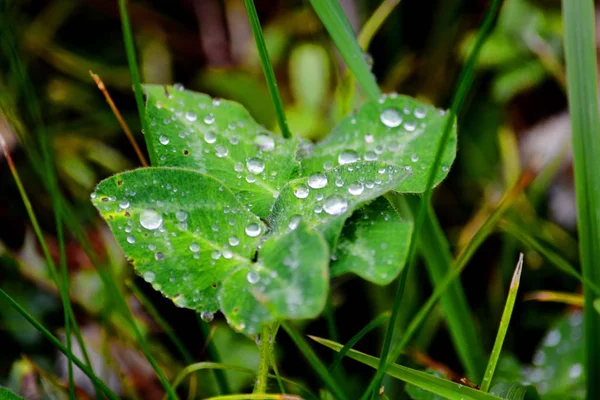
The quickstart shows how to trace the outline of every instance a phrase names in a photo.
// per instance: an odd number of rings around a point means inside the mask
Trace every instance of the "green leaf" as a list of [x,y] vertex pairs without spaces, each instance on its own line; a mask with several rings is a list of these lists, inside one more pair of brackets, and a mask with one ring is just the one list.
[[325,237],[331,248],[335,247],[345,221],[355,209],[395,188],[410,175],[405,169],[379,162],[358,162],[350,165],[341,166],[323,172],[319,171],[309,176],[291,181],[283,189],[273,208],[273,212],[269,219],[269,223],[275,232],[281,232],[292,228],[302,220],[317,228]]
[[[499,397],[450,381],[431,375],[425,372],[416,370],[403,366],[394,363],[387,371],[388,375],[425,390],[451,400],[498,400]],[[379,363],[379,359],[355,350],[350,350],[347,356],[373,368],[377,368]],[[340,344],[326,339],[310,337],[319,343],[336,351],[339,351],[344,347]]]
[[227,317],[230,324],[239,327],[249,334],[259,333],[262,324],[276,319],[300,319],[316,317],[324,307],[328,291],[329,276],[328,272],[329,252],[327,245],[322,236],[305,223],[300,223],[294,230],[277,236],[272,236],[264,242],[260,249],[258,262],[253,264],[243,264],[225,280],[221,294],[222,310]]
[[263,218],[267,217],[278,193],[287,182],[297,176],[299,163],[294,159],[299,140],[286,140],[274,135],[255,122],[245,109],[237,103],[225,100],[213,99],[206,95],[171,87],[146,85],[147,102],[146,113],[149,123],[159,166],[166,166],[190,168],[217,177],[235,193],[243,204],[247,204],[251,211]]
[[534,386],[530,385],[513,384],[505,383],[498,383],[491,388],[491,393],[500,397],[507,400],[540,400],[539,394]]
[[[378,101],[368,101],[356,112],[344,118],[327,138],[313,147],[301,160],[303,177],[327,168],[350,163],[360,160],[372,161],[377,160],[412,169],[412,176],[399,183],[395,190],[405,193],[419,193],[425,191],[430,167],[433,163],[438,144],[443,132],[445,117],[444,112],[405,96],[389,95]],[[442,158],[441,169],[436,174],[435,185],[439,184],[446,176],[456,154],[456,125],[454,125],[451,136]]]
[[369,281],[381,285],[387,285],[396,278],[404,266],[407,254],[413,226],[412,220],[399,215],[387,199],[380,197],[372,203],[356,211],[344,226],[335,254],[335,260],[331,266],[331,276],[337,276],[345,273],[352,272]]
[[17,395],[13,392],[6,388],[2,387],[0,387],[0,400],[24,400],[24,398]]
[[116,175],[101,182],[93,195],[93,202],[109,225],[117,241],[140,275],[156,289],[180,306],[213,313],[218,310],[217,291],[224,278],[242,263],[248,263],[253,256],[265,227],[258,217],[249,212],[221,182],[211,177],[195,171],[175,168],[144,168]]
[[[443,397],[441,397],[424,389],[418,387],[414,385],[407,384],[405,390],[409,397],[414,400],[443,400]],[[434,370],[426,370],[425,372],[433,376],[440,378],[446,378],[441,372]]]

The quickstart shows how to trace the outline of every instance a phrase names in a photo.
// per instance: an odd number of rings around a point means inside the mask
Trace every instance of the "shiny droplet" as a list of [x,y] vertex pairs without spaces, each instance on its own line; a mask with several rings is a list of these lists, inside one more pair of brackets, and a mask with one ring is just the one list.
[[163,135],[162,134],[159,138],[160,143],[164,145],[167,145],[169,142],[170,141],[169,138]]
[[399,126],[402,122],[402,117],[400,113],[395,109],[389,108],[385,110],[380,114],[380,119],[383,124],[391,128]]
[[194,242],[195,243],[190,244],[189,248],[191,251],[195,253],[199,251],[200,249],[200,245],[198,243]]
[[215,153],[217,157],[221,158],[226,157],[229,153],[228,148],[224,146],[220,145],[216,145],[215,148]]
[[196,121],[197,117],[197,115],[193,112],[187,111],[189,112],[186,112],[185,117],[188,121],[192,121],[190,122]]
[[419,158],[420,157],[416,154],[412,154],[411,157],[411,161],[414,162],[418,162]]
[[257,223],[250,223],[250,224],[246,226],[245,231],[246,234],[251,237],[256,237],[260,235],[262,230],[261,226]]
[[208,125],[210,125],[214,123],[215,122],[215,118],[213,114],[211,113],[210,113],[204,117],[204,122]]
[[143,273],[143,279],[150,283],[151,283],[155,280],[156,276],[154,272],[150,271],[147,271]]
[[251,284],[255,284],[259,281],[260,277],[257,271],[251,271],[249,272],[248,272],[246,277],[249,283]]
[[341,165],[352,163],[359,161],[360,159],[359,155],[354,151],[352,150],[346,150],[342,152],[341,152],[338,157],[338,163]]
[[125,200],[123,200],[119,203],[119,207],[122,209],[127,209],[130,205],[129,201]]
[[275,144],[274,139],[269,136],[263,134],[256,137],[255,142],[259,149],[263,151],[269,152],[274,150],[275,146]]
[[348,207],[348,204],[345,198],[338,195],[334,195],[327,198],[324,203],[323,208],[327,214],[332,215],[339,215],[347,211]]
[[127,236],[127,239],[126,239],[128,243],[132,244],[136,242],[135,238],[134,237],[130,235],[131,236]]
[[302,199],[306,198],[309,194],[309,187],[303,184],[299,184],[294,190],[294,194],[296,198]]
[[364,190],[364,184],[360,182],[354,182],[356,183],[352,183],[348,188],[348,192],[352,195],[357,196],[362,194]]
[[204,133],[204,140],[209,144],[211,144],[215,142],[217,138],[214,132],[208,131]]
[[214,318],[214,314],[210,312],[204,311],[200,313],[200,315],[201,319],[205,322],[211,322]]
[[231,236],[228,240],[229,244],[234,247],[239,245],[240,241],[239,240],[236,236]]
[[309,187],[314,189],[318,189],[323,188],[327,185],[328,181],[327,177],[325,174],[321,173],[315,173],[310,176],[307,181]]
[[292,216],[288,225],[289,229],[291,230],[295,230],[299,225],[302,219],[302,217],[298,215],[294,215],[296,216]]
[[187,219],[188,215],[185,211],[181,210],[176,212],[176,219],[181,222],[185,221]]
[[145,228],[149,230],[154,230],[160,227],[163,221],[162,216],[157,212],[153,210],[144,210],[140,215],[140,224]]
[[248,171],[254,174],[259,174],[263,172],[265,168],[265,163],[261,160],[257,158],[249,158],[246,163],[246,165],[248,169]]

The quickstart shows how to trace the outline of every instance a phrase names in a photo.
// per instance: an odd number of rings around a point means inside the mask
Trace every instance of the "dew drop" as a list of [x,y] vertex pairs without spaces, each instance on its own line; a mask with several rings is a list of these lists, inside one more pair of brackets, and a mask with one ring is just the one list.
[[192,122],[197,120],[197,115],[193,112],[188,111],[187,113],[186,111],[185,117],[187,120]]
[[155,259],[159,261],[165,260],[164,259],[164,254],[161,252],[156,252],[155,255]]
[[242,163],[240,162],[236,162],[234,165],[234,170],[237,172],[242,172],[244,169],[244,167]]
[[188,215],[185,211],[181,210],[176,212],[176,219],[181,222],[183,222],[187,219]]
[[372,134],[368,134],[364,136],[365,142],[368,143],[373,143],[374,141],[374,136]]
[[119,207],[122,209],[127,209],[130,205],[129,201],[125,200],[123,200],[119,203]]
[[248,272],[246,277],[249,283],[251,284],[255,284],[259,281],[260,277],[257,271],[251,271],[249,272]]
[[303,218],[299,215],[294,215],[296,216],[292,216],[288,225],[288,226],[290,230],[295,230],[299,225],[302,219]]
[[167,145],[169,142],[170,141],[169,138],[163,135],[162,134],[159,138],[160,143],[164,145]]
[[296,198],[302,199],[306,198],[309,194],[309,189],[306,185],[302,184],[299,184],[294,190],[294,194]]
[[210,312],[204,311],[200,313],[200,315],[201,319],[205,322],[209,322],[213,321],[214,317],[214,314]]
[[239,245],[240,241],[239,240],[236,236],[231,236],[228,240],[229,244],[234,247]]
[[398,111],[394,109],[390,108],[389,108],[385,110],[380,114],[380,119],[383,124],[391,128],[399,126],[402,122],[402,117]]
[[327,185],[328,181],[327,177],[325,174],[321,173],[316,173],[314,174],[313,174],[309,177],[307,182],[309,187],[314,189],[318,189],[323,188]]
[[419,119],[423,119],[426,115],[426,111],[425,109],[421,107],[417,107],[414,111],[414,113],[415,117]]
[[246,160],[246,165],[248,169],[248,171],[254,174],[259,174],[263,172],[265,168],[265,163],[261,160],[257,158],[250,158]]
[[364,184],[360,182],[354,182],[356,183],[352,183],[348,188],[348,192],[352,195],[357,196],[362,194],[364,190]]
[[216,145],[215,148],[215,153],[217,157],[221,158],[226,157],[229,153],[228,148],[225,147],[221,145]]
[[216,137],[215,133],[210,131],[206,131],[204,135],[204,140],[209,144],[211,144],[215,142],[217,138]]
[[411,157],[411,161],[414,162],[418,162],[419,158],[420,157],[416,154],[412,154]]
[[273,151],[275,147],[275,144],[274,139],[269,136],[263,134],[258,136],[257,136],[255,140],[255,144],[257,145],[260,150],[268,152]]
[[143,210],[140,216],[140,224],[145,228],[149,230],[154,230],[160,227],[163,221],[162,216],[157,212],[153,210]]
[[211,112],[204,117],[204,123],[207,123],[205,124],[210,125],[214,123],[215,122],[215,118],[213,114]]
[[136,239],[132,236],[131,235],[127,236],[127,239],[126,239],[128,243],[132,244],[136,242]]
[[364,156],[364,159],[367,161],[374,161],[378,160],[378,155],[373,151],[367,151]]
[[190,244],[189,249],[193,252],[195,253],[199,251],[200,249],[200,245],[198,243],[194,242]]
[[332,195],[326,199],[323,205],[323,208],[327,214],[332,215],[339,215],[347,211],[348,207],[348,204],[346,199],[338,195]]
[[147,281],[148,283],[152,283],[155,279],[156,277],[155,273],[151,271],[148,271],[143,273],[143,279]]
[[328,171],[332,169],[333,167],[333,163],[331,161],[327,161],[325,162],[324,162],[323,166],[324,170]]
[[416,128],[416,122],[414,121],[408,121],[403,124],[404,129],[409,132],[413,132]]
[[246,226],[245,231],[246,234],[250,237],[256,237],[260,235],[262,230],[261,226],[257,223],[253,222]]
[[338,163],[341,165],[352,163],[359,161],[360,159],[359,155],[354,151],[352,150],[346,150],[342,152],[341,152],[338,157]]

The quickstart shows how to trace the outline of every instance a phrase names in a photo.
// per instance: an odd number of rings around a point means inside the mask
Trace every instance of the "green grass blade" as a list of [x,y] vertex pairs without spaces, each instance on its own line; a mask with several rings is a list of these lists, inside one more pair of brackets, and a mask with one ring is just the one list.
[[372,40],[383,24],[395,8],[402,0],[383,0],[377,9],[373,13],[363,26],[357,38],[358,43],[361,48],[366,51],[369,47]]
[[364,55],[357,42],[353,31],[338,1],[339,0],[310,0],[313,8],[329,33],[336,46],[344,58],[348,66],[361,86],[368,98],[375,99],[381,97],[381,92],[377,84],[374,76],[371,72],[368,65],[365,60]]
[[[598,208],[600,201],[600,145],[600,120],[598,114],[597,66],[596,62],[595,8],[593,0],[562,0],[569,108],[572,128],[573,157],[577,205],[580,257],[583,275],[589,282],[600,285],[600,212]],[[600,373],[600,316],[593,307],[595,295],[588,285],[584,285],[585,306],[584,311],[584,321],[585,363],[587,394],[588,399],[600,399],[600,382],[597,378]]]
[[317,356],[304,338],[296,330],[291,324],[284,322],[282,326],[307,360],[323,381],[335,397],[336,399],[341,400],[347,399],[346,395],[339,385],[330,374],[326,367]]
[[275,394],[234,394],[236,395],[215,396],[204,399],[206,400],[302,400],[302,398],[295,395]]
[[[329,371],[333,373],[336,369],[342,360],[351,349],[367,334],[388,320],[390,316],[390,312],[384,312],[372,320],[347,342],[343,347],[337,354],[330,366]],[[314,337],[310,336],[312,339],[316,339]]]
[[279,92],[276,78],[269,56],[267,48],[254,2],[254,0],[244,0],[245,5],[258,52],[265,78],[272,101],[275,108],[276,115],[280,129],[284,138],[291,138],[291,133],[288,127],[282,100]]
[[65,355],[72,360],[74,364],[78,366],[92,381],[110,400],[117,400],[120,398],[95,375],[91,369],[69,351],[61,342],[30,314],[24,309],[11,297],[0,288],[0,297],[7,301],[11,307],[17,311],[21,315],[29,322],[45,337]]
[[506,335],[509,325],[515,303],[520,281],[523,264],[523,254],[521,253],[515,270],[511,282],[508,295],[501,319],[500,325],[497,334],[496,338],[481,386],[481,391],[488,392],[490,387]]
[[143,94],[137,61],[133,36],[127,9],[127,0],[119,0],[119,8],[122,25],[123,37],[126,50],[127,58],[133,85],[135,98],[147,148],[151,164],[156,165],[156,154],[150,132],[149,126],[145,116]]
[[[416,386],[427,391],[451,400],[499,400],[499,398],[490,394],[438,377],[434,376],[422,371],[417,370],[396,364],[392,364],[387,372],[388,375],[405,382]],[[355,350],[350,350],[348,356],[360,362],[373,368],[377,368],[380,360],[377,358]],[[342,345],[326,339],[316,338],[312,338],[317,342],[336,351],[340,351]]]
[[[211,340],[211,330],[209,324],[201,319],[201,315],[197,312],[196,316],[199,325],[203,334],[203,336],[207,341],[206,348],[208,355],[210,359],[217,363],[221,363],[222,359],[221,360],[220,354],[213,340]],[[221,394],[227,394],[231,393],[231,391],[228,380],[224,372],[218,369],[217,368],[214,372]]]

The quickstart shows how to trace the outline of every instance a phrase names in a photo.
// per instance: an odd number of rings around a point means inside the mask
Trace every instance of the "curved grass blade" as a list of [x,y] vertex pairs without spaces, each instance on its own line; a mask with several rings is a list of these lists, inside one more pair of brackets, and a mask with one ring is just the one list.
[[[499,400],[500,398],[483,392],[464,385],[433,376],[425,372],[416,370],[393,363],[387,371],[387,374],[395,378],[411,384],[427,391],[452,400]],[[355,350],[350,350],[347,356],[373,368],[377,368],[379,363],[379,359]],[[340,351],[343,347],[341,344],[325,339],[313,337],[313,339],[319,343],[336,351]]]
[[521,253],[510,285],[509,292],[501,319],[500,326],[498,330],[496,338],[481,386],[481,390],[485,392],[489,391],[490,387],[502,348],[509,325],[515,303],[520,281],[520,278],[523,265],[523,254]]

